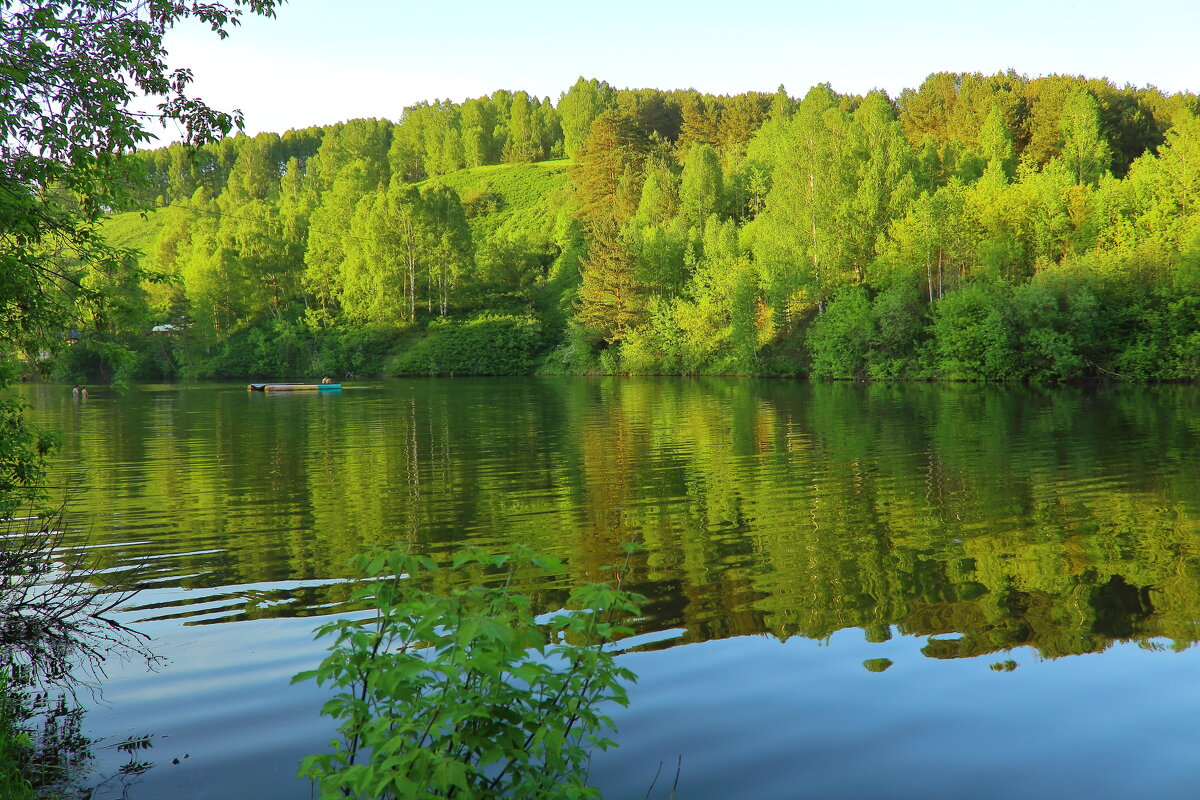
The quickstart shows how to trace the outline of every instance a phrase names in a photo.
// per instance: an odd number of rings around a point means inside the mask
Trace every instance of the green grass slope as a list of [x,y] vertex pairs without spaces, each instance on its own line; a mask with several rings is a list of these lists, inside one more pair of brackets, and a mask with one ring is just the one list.
[[552,233],[557,215],[569,189],[567,170],[570,160],[565,159],[535,163],[491,165],[466,169],[434,178],[457,192],[468,212],[473,235],[477,244],[488,237],[538,232],[548,235]]
[[155,211],[149,211],[145,213],[137,212],[121,213],[108,218],[103,225],[103,232],[109,243],[116,247],[135,250],[145,255],[152,253],[165,221],[164,216]]

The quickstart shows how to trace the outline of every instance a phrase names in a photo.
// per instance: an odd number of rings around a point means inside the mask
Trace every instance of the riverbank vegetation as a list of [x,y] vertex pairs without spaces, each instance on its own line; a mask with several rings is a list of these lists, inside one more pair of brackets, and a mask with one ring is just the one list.
[[[27,739],[19,730],[15,714],[10,711],[9,704],[0,700],[0,795],[11,800],[29,800],[33,797],[31,785],[20,767],[22,754],[27,744]],[[7,676],[0,674],[0,698],[8,696],[8,681]]]
[[109,242],[141,251],[139,266],[157,279],[109,278],[80,266],[81,283],[119,302],[103,316],[81,310],[49,360],[31,363],[63,378],[470,374],[549,372],[789,375],[848,378],[1058,381],[1083,377],[1142,380],[1189,379],[1200,375],[1200,157],[1198,98],[1068,75],[1029,79],[1011,72],[993,75],[940,73],[896,97],[843,95],[822,84],[795,98],[786,92],[715,96],[690,91],[618,90],[601,81],[581,79],[556,101],[507,90],[459,103],[439,101],[407,108],[398,121],[375,119],[140,152],[133,161],[146,181],[123,207],[156,211],[113,214],[104,229]]

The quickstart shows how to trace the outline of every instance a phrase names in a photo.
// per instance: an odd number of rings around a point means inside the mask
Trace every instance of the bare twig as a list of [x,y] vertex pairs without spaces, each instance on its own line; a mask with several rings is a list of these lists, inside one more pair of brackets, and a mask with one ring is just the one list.
[[674,781],[671,792],[667,800],[674,800],[676,795],[681,772],[682,756],[680,753],[678,756],[676,772]]
[[649,800],[652,792],[662,771],[663,763],[660,759],[656,773],[648,788],[645,796],[645,800]]
[[104,673],[104,663],[111,657],[141,657],[153,665],[157,660],[146,646],[149,637],[112,619],[110,613],[137,593],[136,587],[112,591],[95,581],[100,567],[76,548],[65,548],[64,504],[48,515],[29,513],[19,518],[0,520],[0,641],[5,663],[27,684],[49,683],[68,690],[80,685],[92,686]]

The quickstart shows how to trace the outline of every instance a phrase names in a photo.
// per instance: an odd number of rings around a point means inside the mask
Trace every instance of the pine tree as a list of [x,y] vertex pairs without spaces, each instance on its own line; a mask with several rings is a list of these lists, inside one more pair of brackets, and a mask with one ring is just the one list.
[[579,288],[578,319],[586,328],[594,332],[601,341],[607,344],[621,341],[642,318],[645,310],[645,288],[637,277],[637,267],[635,257],[629,245],[614,225],[592,227],[586,254],[581,262],[582,281]]
[[[592,227],[618,228],[635,212],[640,193],[640,178],[648,147],[645,139],[630,117],[607,111],[597,119],[576,163],[570,167],[570,176],[575,187],[579,211],[578,215],[586,230]],[[628,175],[636,177],[635,186],[627,179],[622,184],[622,178]],[[638,190],[631,199],[624,190]]]
[[642,168],[646,157],[647,143],[633,120],[627,116],[607,111],[597,119],[576,163],[570,171],[579,207],[578,216],[583,226],[587,244],[586,254],[581,261],[582,284],[579,291],[579,320],[607,343],[620,340],[639,317],[643,309],[643,288],[637,278],[634,251],[622,236],[623,224],[635,214],[641,193]]

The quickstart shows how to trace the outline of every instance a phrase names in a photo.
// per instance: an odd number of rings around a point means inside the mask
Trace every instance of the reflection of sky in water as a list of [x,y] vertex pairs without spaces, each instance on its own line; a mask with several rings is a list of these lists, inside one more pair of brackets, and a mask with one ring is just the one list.
[[[611,797],[642,797],[659,760],[671,779],[678,754],[684,755],[679,797],[838,798],[1184,797],[1193,794],[1199,739],[1190,720],[1200,708],[1200,688],[1194,678],[1198,653],[1159,654],[1122,644],[1105,653],[1041,662],[1022,649],[1008,655],[1019,664],[1013,672],[993,672],[988,658],[936,661],[920,656],[920,637],[899,637],[885,643],[866,643],[859,631],[841,631],[824,644],[795,637],[784,643],[765,637],[743,637],[630,656],[626,664],[641,675],[628,710],[619,714],[622,747],[595,759],[596,772]],[[870,673],[861,662],[880,656],[896,662],[884,673]]]
[[[1019,665],[1011,672],[992,671],[993,657],[936,661],[920,654],[926,638],[897,636],[884,643],[866,643],[860,631],[847,629],[823,641],[747,636],[624,655],[622,661],[640,675],[628,709],[614,709],[621,747],[595,757],[592,776],[608,798],[644,797],[660,761],[665,763],[653,797],[667,797],[679,754],[683,756],[679,797],[710,799],[748,797],[783,800],[800,796],[831,798],[1185,797],[1194,788],[1200,691],[1197,650],[1165,655],[1127,644],[1097,654],[1041,661],[1024,648],[1005,654]],[[150,758],[158,763],[134,789],[134,798],[293,798],[306,796],[307,785],[293,777],[299,759],[320,749],[333,733],[332,723],[317,716],[324,696],[312,681],[290,686],[290,677],[320,660],[324,646],[312,640],[309,619],[274,619],[181,628],[166,622],[144,625],[170,663],[156,675],[146,676],[137,664],[118,669],[105,690],[105,705],[90,712],[89,724],[99,736],[158,733]],[[870,673],[862,662],[886,657],[895,663],[883,673]],[[115,766],[121,758],[101,752]]]
[[464,538],[489,549],[523,543],[565,558],[571,574],[542,599],[553,608],[564,586],[621,559],[617,542],[635,535],[648,546],[629,571],[632,584],[651,598],[628,664],[641,675],[628,710],[615,710],[622,746],[594,761],[594,776],[610,798],[643,796],[662,760],[655,796],[666,798],[681,754],[680,798],[1180,797],[1191,793],[1198,749],[1196,651],[1156,653],[1136,645],[1187,646],[1200,618],[1200,417],[1193,387],[1110,391],[820,385],[750,381],[466,380],[395,382],[332,398],[248,396],[242,388],[165,387],[75,406],[50,387],[25,387],[41,421],[67,431],[61,471],[85,478],[77,512],[111,579],[136,572],[148,587],[127,612],[170,663],[156,674],[120,665],[88,722],[100,736],[156,733],[155,762],[132,798],[296,798],[309,790],[293,778],[299,758],[325,748],[334,724],[316,715],[324,694],[311,682],[290,687],[291,675],[316,666],[326,646],[311,639],[319,616],[343,611],[351,589],[343,564],[363,545],[401,540],[418,549],[449,550]]

